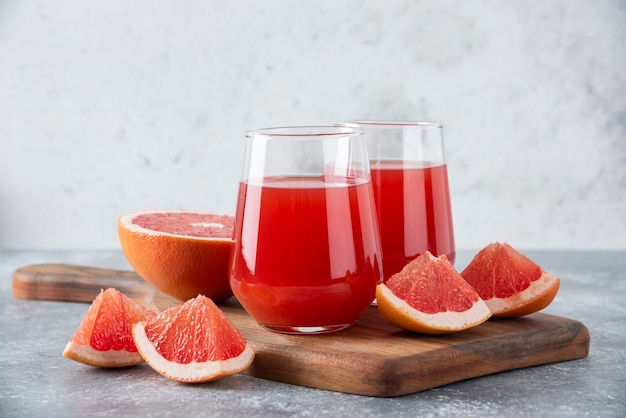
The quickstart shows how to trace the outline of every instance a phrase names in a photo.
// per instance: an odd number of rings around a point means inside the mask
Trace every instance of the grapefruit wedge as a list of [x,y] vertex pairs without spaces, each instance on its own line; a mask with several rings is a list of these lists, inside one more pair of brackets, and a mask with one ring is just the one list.
[[125,255],[131,265],[140,276],[163,292],[181,301],[185,301],[200,294],[210,297],[215,301],[220,301],[230,298],[232,294],[228,278],[228,269],[230,252],[233,245],[232,237],[234,221],[234,216],[182,211],[140,211],[124,214],[118,220],[118,232],[121,245]]
[[64,357],[92,366],[105,367],[122,367],[142,363],[143,359],[138,352],[132,338],[132,325],[137,322],[153,318],[157,315],[112,287],[98,294],[92,303],[74,335],[68,343],[63,353]]
[[192,383],[211,381],[237,373],[246,369],[254,360],[254,351],[236,327],[213,302],[210,298],[201,295],[182,304],[169,308],[150,320],[135,324],[132,331],[134,341],[141,356],[152,368],[164,376],[177,381]]
[[430,252],[426,252],[410,262],[398,273],[392,276],[384,283],[377,286],[376,295],[378,309],[382,317],[390,323],[404,329],[425,334],[442,334],[464,330],[481,324],[491,316],[491,312],[475,290],[466,282],[454,268],[445,255],[435,257]]
[[507,243],[496,242],[489,245],[479,251],[468,265],[461,273],[463,277],[478,293],[490,309],[494,318],[516,317],[534,313],[547,307],[555,298],[560,286],[560,279],[545,271],[533,261],[513,248]]

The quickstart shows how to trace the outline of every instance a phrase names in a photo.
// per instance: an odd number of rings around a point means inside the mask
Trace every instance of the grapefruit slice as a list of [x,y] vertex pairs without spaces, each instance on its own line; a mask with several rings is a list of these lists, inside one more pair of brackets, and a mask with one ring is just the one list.
[[185,301],[200,294],[206,295],[216,301],[228,299],[232,294],[228,278],[228,269],[230,252],[233,245],[232,236],[234,221],[234,216],[180,211],[139,211],[125,214],[118,219],[118,232],[121,245],[125,255],[131,265],[142,278],[163,292],[181,301]]
[[133,328],[133,337],[139,353],[152,368],[164,376],[177,381],[186,382],[205,382],[228,376],[244,370],[251,364],[254,358],[254,352],[239,330],[209,298],[201,295],[182,304],[169,308],[150,320],[137,323]]
[[105,367],[120,367],[138,364],[144,361],[138,352],[132,338],[132,325],[137,322],[153,318],[156,314],[113,288],[109,288],[98,295],[92,303],[74,335],[68,343],[63,353],[64,357],[92,366]]
[[508,244],[496,242],[489,245],[479,251],[468,265],[461,273],[464,279],[474,288],[486,303],[495,318],[513,317],[526,315],[543,309],[549,305],[555,298],[560,286],[560,279],[543,270],[540,266]]
[[426,252],[410,262],[400,272],[393,275],[384,283],[377,286],[376,294],[378,310],[383,318],[390,323],[404,329],[427,334],[436,334],[449,333],[464,330],[481,324],[491,316],[491,312],[477,293],[461,276],[454,268],[445,255],[435,257],[430,252]]

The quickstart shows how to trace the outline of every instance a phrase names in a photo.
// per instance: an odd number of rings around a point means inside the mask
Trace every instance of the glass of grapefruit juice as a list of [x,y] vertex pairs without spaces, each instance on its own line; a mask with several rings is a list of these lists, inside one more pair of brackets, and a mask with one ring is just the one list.
[[234,238],[235,243],[230,260],[230,283],[234,294],[245,309],[260,325],[272,331],[293,334],[312,334],[339,331],[354,324],[375,298],[375,286],[382,281],[382,254],[367,152],[363,129],[358,127],[320,126],[263,129],[246,133],[244,160],[235,217]]
[[411,121],[392,121],[357,120],[339,123],[342,126],[359,126],[364,128],[370,161],[371,174],[379,223],[383,257],[384,280],[398,272],[413,259],[428,250],[435,256],[445,254],[453,264],[456,256],[448,177],[443,138],[443,126],[439,123]]

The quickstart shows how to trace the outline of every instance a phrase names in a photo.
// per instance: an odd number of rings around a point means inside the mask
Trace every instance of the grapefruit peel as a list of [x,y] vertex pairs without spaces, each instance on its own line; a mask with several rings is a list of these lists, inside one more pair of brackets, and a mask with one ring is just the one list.
[[88,346],[81,345],[70,341],[66,346],[63,353],[63,357],[91,366],[104,368],[113,367],[124,367],[136,365],[144,362],[143,358],[136,352],[129,352],[122,350],[111,349],[107,351],[100,351]]

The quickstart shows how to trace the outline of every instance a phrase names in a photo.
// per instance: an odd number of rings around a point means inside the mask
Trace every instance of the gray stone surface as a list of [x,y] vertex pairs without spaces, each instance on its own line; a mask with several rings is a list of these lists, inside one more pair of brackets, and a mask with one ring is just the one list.
[[[162,377],[145,365],[118,370],[102,370],[82,365],[60,357],[65,345],[87,309],[87,304],[22,300],[14,298],[11,291],[11,272],[24,265],[48,262],[61,262],[113,268],[130,268],[120,251],[0,251],[0,417],[61,416],[260,416],[335,416],[340,417],[392,415],[396,417],[413,416],[435,417],[442,416],[526,416],[531,417],[592,416],[621,417],[626,415],[626,329],[626,311],[624,299],[626,292],[626,252],[525,251],[527,255],[563,280],[557,299],[544,312],[580,320],[590,329],[591,348],[589,358],[500,373],[469,380],[398,398],[378,398],[346,394],[301,387],[240,375],[201,385],[181,384]],[[459,254],[457,268],[462,269],[474,253],[466,251]]]

